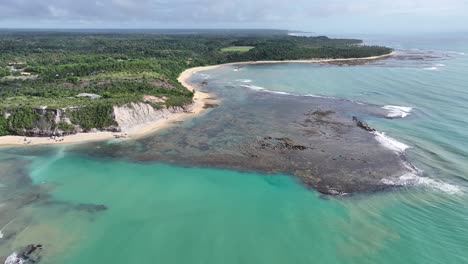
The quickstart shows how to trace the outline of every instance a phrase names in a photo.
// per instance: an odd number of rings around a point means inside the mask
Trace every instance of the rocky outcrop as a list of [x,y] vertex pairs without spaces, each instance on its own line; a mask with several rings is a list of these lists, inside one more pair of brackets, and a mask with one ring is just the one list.
[[360,120],[356,117],[353,117],[353,121],[356,123],[357,127],[358,127],[366,131],[371,132],[376,132],[376,129],[375,129],[371,127],[366,123]]
[[118,126],[123,132],[131,130],[137,127],[146,123],[153,122],[163,119],[167,119],[170,114],[186,112],[190,110],[191,106],[183,107],[170,107],[161,109],[157,109],[153,108],[150,104],[142,103],[133,103],[123,106],[114,106],[114,118],[118,125]]
[[41,259],[41,253],[43,246],[39,244],[32,244],[27,246],[17,253],[18,252],[15,252],[10,255],[5,259],[4,263],[7,264],[19,264],[38,263]]

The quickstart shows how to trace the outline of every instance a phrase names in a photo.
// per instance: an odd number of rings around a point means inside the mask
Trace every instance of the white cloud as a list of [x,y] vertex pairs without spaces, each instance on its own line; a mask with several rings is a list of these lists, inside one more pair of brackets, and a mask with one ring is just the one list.
[[0,0],[0,21],[13,21],[36,24],[45,21],[58,24],[85,21],[88,25],[94,22],[107,24],[136,23],[140,25],[184,25],[192,27],[210,25],[237,25],[241,27],[248,25],[257,25],[261,27],[271,27],[306,24],[314,20],[328,18],[347,20],[352,19],[361,19],[367,17],[383,16],[388,17],[405,15],[409,17],[414,16],[437,17],[464,16],[468,9],[468,0],[347,0],[298,0],[294,1],[274,0],[134,0],[37,0],[33,1],[21,0]]

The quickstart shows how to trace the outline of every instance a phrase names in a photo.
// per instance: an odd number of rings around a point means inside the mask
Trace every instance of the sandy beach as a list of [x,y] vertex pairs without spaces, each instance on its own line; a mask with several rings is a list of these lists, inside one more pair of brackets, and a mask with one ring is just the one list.
[[324,63],[335,62],[373,60],[386,58],[394,55],[394,52],[385,55],[361,58],[333,59],[320,59],[298,60],[266,61],[254,61],[230,63],[208,66],[196,67],[185,70],[179,77],[178,81],[189,90],[195,91],[194,100],[192,107],[191,112],[177,113],[172,113],[166,118],[155,121],[142,124],[127,131],[117,132],[99,132],[81,133],[57,138],[43,137],[6,136],[0,137],[0,146],[29,146],[55,144],[69,144],[107,140],[116,138],[125,139],[138,138],[168,127],[173,123],[183,121],[187,118],[192,117],[205,111],[205,103],[215,103],[208,93],[201,92],[187,81],[196,72],[209,70],[227,66],[240,65],[265,64],[286,63]]

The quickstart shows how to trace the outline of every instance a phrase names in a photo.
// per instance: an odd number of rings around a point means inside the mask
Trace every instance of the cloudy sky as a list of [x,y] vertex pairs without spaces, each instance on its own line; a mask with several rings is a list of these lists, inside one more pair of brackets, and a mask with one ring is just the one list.
[[110,28],[272,28],[304,30],[318,32],[346,33],[406,32],[426,32],[430,31],[443,32],[468,32],[468,0],[292,0],[288,1],[280,0],[0,0],[0,28]]

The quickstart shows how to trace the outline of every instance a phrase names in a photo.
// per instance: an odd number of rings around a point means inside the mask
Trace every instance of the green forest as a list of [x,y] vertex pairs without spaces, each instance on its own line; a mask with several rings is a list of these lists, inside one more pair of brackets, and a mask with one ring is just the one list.
[[[26,129],[33,127],[41,118],[31,110],[45,107],[49,109],[62,109],[73,108],[72,121],[85,129],[106,127],[116,124],[112,119],[112,106],[143,101],[143,96],[148,95],[167,98],[166,106],[184,106],[192,102],[193,93],[184,88],[176,79],[182,71],[192,67],[234,62],[266,60],[279,60],[325,58],[355,58],[382,55],[392,52],[388,47],[362,45],[362,41],[354,39],[332,39],[325,37],[297,37],[284,34],[229,34],[220,32],[216,34],[121,33],[13,32],[0,32],[0,135],[11,134],[19,134]],[[77,96],[84,93],[98,95],[98,100]],[[55,124],[61,128],[71,130],[69,124]],[[241,52],[234,47],[249,47]],[[165,105],[154,105],[159,108]]]

